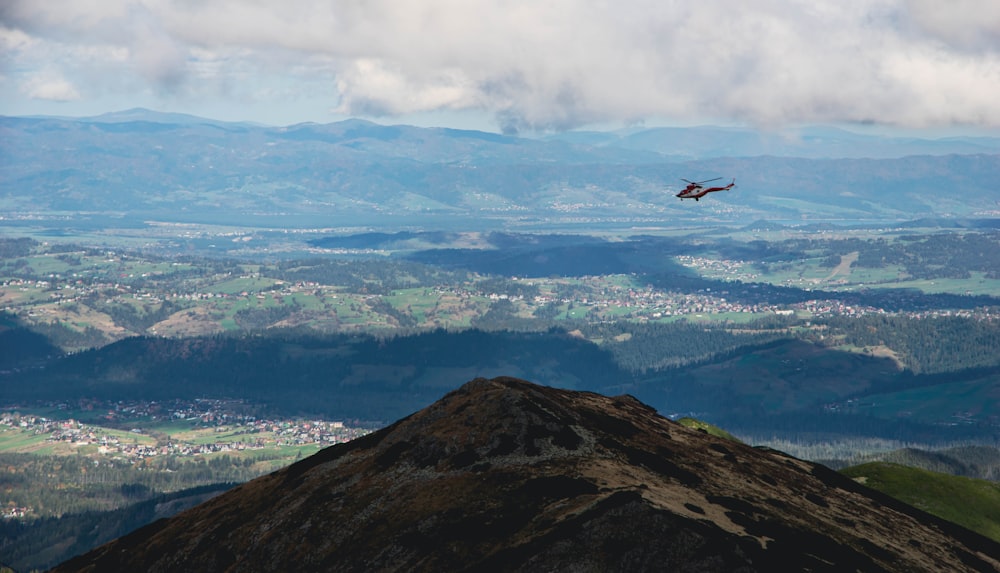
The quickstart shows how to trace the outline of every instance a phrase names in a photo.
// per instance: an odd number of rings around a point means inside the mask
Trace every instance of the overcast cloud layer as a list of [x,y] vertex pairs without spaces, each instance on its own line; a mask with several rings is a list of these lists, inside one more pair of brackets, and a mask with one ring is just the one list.
[[615,0],[415,0],[2,0],[0,10],[0,105],[14,110],[31,109],[30,103],[62,102],[67,114],[89,102],[153,102],[176,112],[194,109],[304,109],[318,101],[326,114],[389,118],[429,112],[486,112],[503,130],[564,129],[601,122],[737,122],[766,127],[792,124],[859,122],[918,128],[965,126],[1000,129],[1000,0]]

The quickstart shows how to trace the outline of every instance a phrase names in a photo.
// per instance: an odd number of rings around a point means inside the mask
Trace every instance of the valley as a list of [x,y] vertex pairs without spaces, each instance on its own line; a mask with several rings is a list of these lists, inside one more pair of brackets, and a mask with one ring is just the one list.
[[[151,113],[143,122],[0,117],[8,153],[0,171],[0,563],[42,568],[244,483],[404,419],[474,378],[514,377],[549,387],[636,398],[660,414],[762,448],[772,448],[837,469],[887,460],[993,482],[1000,468],[1000,250],[995,193],[997,142],[855,140],[856,149],[881,149],[878,157],[857,157],[821,142],[744,141],[746,156],[698,155],[719,145],[710,129],[690,141],[671,131],[650,130],[581,146],[572,136],[528,138],[351,122],[277,129],[239,124],[176,124]],[[738,188],[698,203],[676,201],[671,186],[684,177],[710,178],[719,171],[738,180]],[[962,200],[940,190],[961,186]]]
[[[45,332],[64,350],[80,350],[136,335],[193,336],[232,331],[301,327],[327,332],[470,327],[491,312],[523,320],[600,322],[609,320],[658,321],[678,319],[745,322],[772,314],[806,317],[897,312],[935,316],[960,315],[990,317],[991,298],[1000,292],[1000,278],[994,273],[996,243],[982,233],[948,233],[936,238],[947,243],[903,265],[894,261],[870,261],[874,250],[926,247],[929,239],[896,239],[900,231],[876,235],[867,230],[840,234],[785,231],[779,240],[737,243],[740,233],[712,233],[711,239],[638,237],[582,237],[583,246],[567,248],[567,236],[480,234],[453,234],[432,245],[425,237],[378,237],[349,249],[323,248],[325,258],[286,258],[276,261],[169,255],[23,239],[7,239],[0,265],[0,309]],[[782,292],[773,300],[747,293],[762,286],[795,288],[795,301]],[[499,248],[490,241],[535,241],[536,245]],[[522,275],[505,275],[506,257],[520,263]],[[680,287],[654,284],[665,273],[673,283],[688,281]],[[932,294],[965,297],[929,303]],[[865,253],[860,265],[858,251],[841,252],[860,245]],[[312,244],[330,244],[331,238],[311,239]],[[972,257],[963,267],[955,261]]]
[[[44,479],[30,471],[31,466],[9,471],[20,475],[21,486],[8,489],[8,498],[3,517],[35,519],[98,509],[116,509],[114,498],[90,497],[93,491],[115,483],[113,467],[159,472],[171,467],[179,468],[191,462],[208,463],[218,470],[229,466],[240,467],[239,482],[276,469],[333,444],[345,442],[369,433],[374,423],[295,419],[274,419],[257,417],[250,406],[237,400],[202,399],[191,401],[174,400],[166,403],[140,401],[114,402],[87,400],[6,407],[0,414],[0,459],[12,463],[20,455],[34,456],[38,460],[70,459],[78,462],[65,469],[56,463]],[[161,491],[165,493],[219,482],[220,476],[214,472],[176,481]],[[125,498],[146,497],[164,487],[141,479],[136,483],[144,492],[123,492]],[[40,484],[53,480],[57,485],[54,493],[39,491]],[[91,462],[79,467],[80,460]]]

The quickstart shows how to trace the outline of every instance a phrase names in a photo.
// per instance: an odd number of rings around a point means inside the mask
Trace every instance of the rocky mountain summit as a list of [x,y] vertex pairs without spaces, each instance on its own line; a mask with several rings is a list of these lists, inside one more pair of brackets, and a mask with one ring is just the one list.
[[541,386],[511,378],[475,379],[424,409],[368,436],[329,448],[284,469],[252,481],[170,519],[161,520],[55,568],[59,571],[742,571],[997,571],[1000,567],[999,544],[880,494],[822,466],[716,437],[676,424],[630,396],[612,397]]

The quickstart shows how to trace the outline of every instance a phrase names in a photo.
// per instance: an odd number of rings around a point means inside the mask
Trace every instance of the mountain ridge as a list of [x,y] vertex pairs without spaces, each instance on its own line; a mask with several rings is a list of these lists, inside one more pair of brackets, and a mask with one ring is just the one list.
[[612,397],[540,386],[521,380],[503,377],[473,380],[426,408],[358,440],[326,449],[293,465],[243,485],[171,519],[157,522],[57,567],[54,571],[140,570],[152,571],[389,570],[769,571],[773,570],[988,571],[998,567],[999,544],[873,491],[820,465],[725,440],[669,421],[631,396]]
[[[378,124],[361,120],[276,127],[127,112],[116,117],[79,119],[0,117],[4,161],[0,163],[0,193],[12,221],[71,215],[77,222],[100,214],[137,225],[149,220],[262,226],[305,227],[376,222],[382,227],[432,221],[451,227],[468,225],[468,217],[477,217],[477,230],[511,224],[569,222],[632,224],[660,221],[749,222],[760,219],[792,221],[892,221],[928,217],[986,217],[996,213],[995,182],[1000,163],[1000,138],[923,141],[893,155],[891,144],[878,138],[852,140],[840,148],[863,150],[878,157],[820,153],[782,139],[729,130],[694,131],[673,129],[651,132],[649,145],[629,145],[569,136],[531,139],[475,131]],[[735,178],[738,188],[707,203],[680,202],[673,196],[683,179],[707,179],[715,177]]]
[[[591,147],[608,147],[673,155],[683,159],[764,155],[809,158],[896,158],[911,155],[987,154],[1000,152],[1000,137],[983,135],[927,137],[860,133],[841,127],[816,125],[778,130],[761,130],[748,127],[715,125],[635,127],[605,131],[575,130],[531,137],[519,137],[488,131],[442,127],[419,127],[402,124],[385,124],[361,118],[350,118],[328,122],[302,122],[285,125],[276,125],[244,120],[222,120],[193,114],[161,111],[139,107],[82,117],[43,115],[1,117],[98,123],[144,122],[183,125],[203,125],[252,127],[266,129],[291,130],[307,128],[332,129],[346,128],[387,132],[394,132],[402,129],[429,130],[494,141],[512,142],[520,139],[563,142]],[[679,140],[687,150],[679,154],[675,151]]]

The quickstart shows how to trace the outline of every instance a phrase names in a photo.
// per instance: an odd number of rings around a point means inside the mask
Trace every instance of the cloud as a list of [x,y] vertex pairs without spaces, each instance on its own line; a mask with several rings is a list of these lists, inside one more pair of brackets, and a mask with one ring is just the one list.
[[172,92],[179,88],[189,75],[187,57],[192,48],[172,35],[170,31],[164,29],[159,19],[147,9],[138,8],[131,11],[130,19],[130,29],[132,36],[126,40],[130,53],[129,60],[135,72],[142,77],[159,91]]
[[27,81],[22,87],[22,92],[30,98],[59,102],[77,101],[81,98],[80,94],[73,84],[63,78],[43,77],[35,77]]
[[932,0],[911,0],[905,3],[908,9],[904,14],[905,22],[913,28],[918,37],[924,35],[939,42],[945,46],[974,53],[992,51],[995,56],[1000,50],[1000,3],[991,1],[975,0],[951,0],[947,2]]
[[193,0],[9,0],[0,7],[0,28],[22,39],[6,67],[25,70],[55,61],[82,86],[92,83],[106,89],[143,89],[180,98],[259,98],[263,95],[326,89],[331,108],[343,114],[387,117],[438,111],[482,111],[493,115],[504,130],[563,129],[599,122],[677,121],[725,121],[778,126],[789,123],[859,122],[918,127],[961,125],[1000,127],[1000,109],[989,96],[1000,92],[1000,5],[994,0],[956,0],[960,5],[929,0],[707,0],[696,2],[565,0],[423,0],[414,3],[389,0],[218,0],[207,3]]

